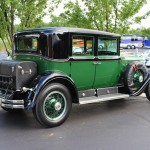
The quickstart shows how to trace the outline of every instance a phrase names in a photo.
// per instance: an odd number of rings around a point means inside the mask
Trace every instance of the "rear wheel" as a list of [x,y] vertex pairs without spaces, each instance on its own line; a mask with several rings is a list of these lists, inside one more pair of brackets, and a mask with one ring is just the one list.
[[130,47],[133,49],[137,48],[133,45]]
[[37,99],[37,101],[35,106],[33,109],[33,113],[35,117],[40,123],[46,127],[54,127],[59,125],[63,123],[68,117],[70,113],[72,105],[71,98],[71,96],[68,89],[63,85],[61,84],[55,83],[47,86],[41,91]]

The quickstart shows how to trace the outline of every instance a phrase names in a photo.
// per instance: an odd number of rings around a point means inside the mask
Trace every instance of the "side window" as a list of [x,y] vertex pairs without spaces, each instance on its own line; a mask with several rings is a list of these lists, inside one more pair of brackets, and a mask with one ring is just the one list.
[[73,36],[72,39],[72,55],[75,56],[84,56],[93,55],[94,48],[93,44],[94,46],[93,42],[94,44],[93,39],[93,37],[83,36]]
[[117,39],[102,38],[98,38],[98,55],[117,55]]

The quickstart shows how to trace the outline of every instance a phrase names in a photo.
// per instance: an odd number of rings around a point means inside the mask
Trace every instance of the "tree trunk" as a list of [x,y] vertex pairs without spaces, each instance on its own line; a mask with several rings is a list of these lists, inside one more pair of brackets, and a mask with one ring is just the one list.
[[9,19],[11,19],[10,23],[11,21],[10,29],[11,33],[10,31],[11,43],[11,50],[15,49],[14,48],[14,43],[13,45],[14,39],[14,18],[15,20],[14,15],[14,9],[12,3],[11,4],[11,18]]
[[9,52],[6,44],[3,38],[1,36],[0,38],[2,41],[6,51],[8,56],[9,56]]
[[[109,17],[108,17],[108,13],[106,12],[106,30],[107,32],[109,31]],[[107,10],[106,10],[107,11]]]
[[118,9],[116,5],[115,8],[115,25],[114,30],[115,34],[117,30],[117,25],[118,13]]

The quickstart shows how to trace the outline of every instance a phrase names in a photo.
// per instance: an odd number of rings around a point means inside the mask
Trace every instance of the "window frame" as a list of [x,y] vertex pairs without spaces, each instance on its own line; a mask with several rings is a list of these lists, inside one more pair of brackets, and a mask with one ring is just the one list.
[[[95,35],[80,34],[79,34],[75,33],[77,34],[72,34],[70,37],[70,56],[73,57],[90,57],[90,56],[94,57],[95,51]],[[92,43],[92,54],[90,55],[73,55],[73,44],[72,40],[73,42],[73,37],[77,36],[75,37],[81,37],[81,39],[84,39],[84,52],[85,50],[88,39],[86,39],[86,37],[89,38],[90,36]]]
[[[97,44],[96,56],[120,56],[120,39],[119,39],[116,37],[108,37],[110,36],[106,37],[107,36],[103,37],[105,36],[99,36],[97,37],[97,41],[96,46]],[[98,49],[99,39],[101,39],[106,40],[104,39],[110,40],[108,39],[112,40],[116,40],[116,45],[117,43],[116,48],[116,52],[113,52],[117,54],[112,55],[108,54],[110,55],[106,54],[100,55],[98,53]],[[111,51],[110,50],[110,52],[111,52]]]
[[[23,34],[16,37],[15,38],[15,43],[16,47],[15,48],[15,52],[20,53],[33,53],[38,54],[39,52],[39,44],[40,40],[39,42],[40,35],[36,33],[32,33],[30,34]],[[26,38],[26,36],[30,38],[31,37],[33,37],[37,39],[37,49],[33,51],[25,49],[23,50],[24,49],[19,50],[18,48],[20,47],[18,46],[19,44],[18,40],[22,38]]]

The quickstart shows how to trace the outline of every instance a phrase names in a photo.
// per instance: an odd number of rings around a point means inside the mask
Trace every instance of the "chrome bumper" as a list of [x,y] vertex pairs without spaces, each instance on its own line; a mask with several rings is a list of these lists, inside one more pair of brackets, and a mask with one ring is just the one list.
[[5,108],[16,109],[24,109],[24,100],[9,100],[2,97],[0,97],[0,106]]

